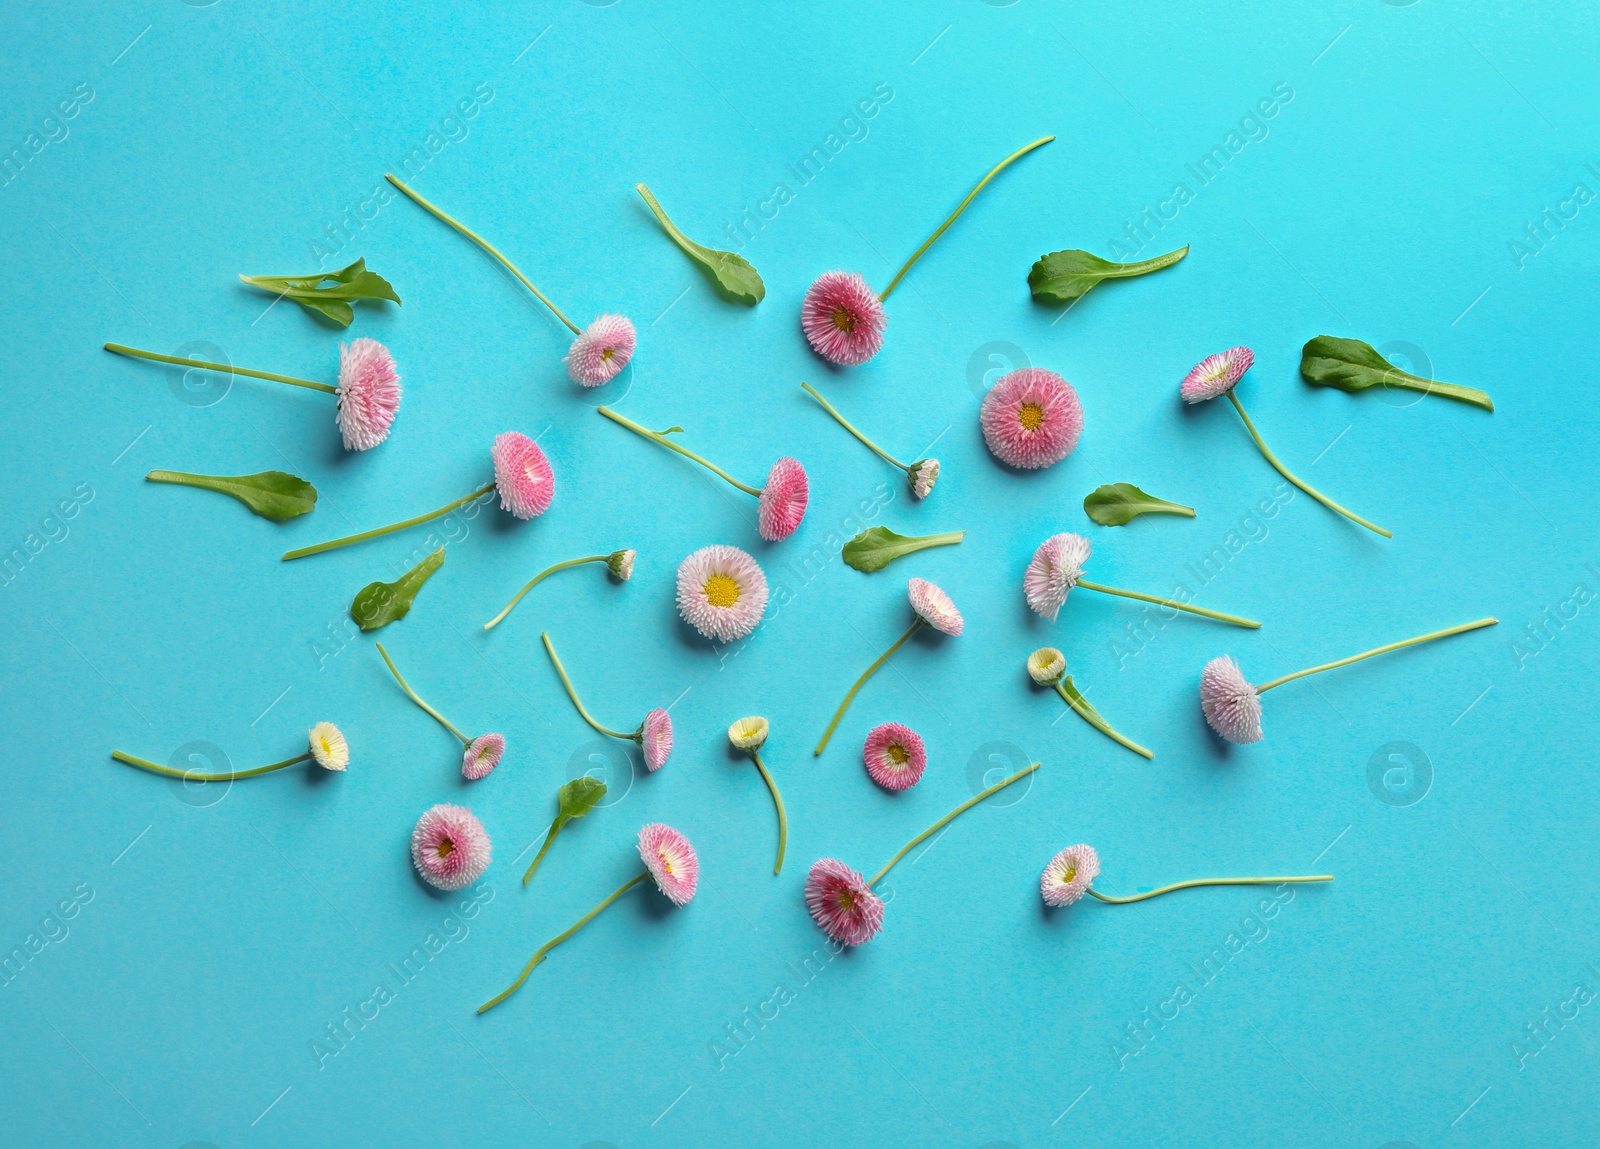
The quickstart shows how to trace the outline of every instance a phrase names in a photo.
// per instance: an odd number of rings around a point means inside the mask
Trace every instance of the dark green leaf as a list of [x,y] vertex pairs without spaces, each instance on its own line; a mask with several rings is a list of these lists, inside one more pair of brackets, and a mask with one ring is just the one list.
[[145,477],[150,481],[193,486],[229,495],[244,504],[258,515],[279,522],[310,512],[315,507],[317,492],[310,483],[296,476],[278,471],[269,471],[243,476],[209,476],[161,470],[154,470]]
[[371,582],[356,595],[351,608],[351,616],[364,631],[378,629],[407,615],[417,594],[428,579],[445,561],[445,549],[441,547],[393,583]]
[[960,543],[964,537],[964,531],[919,537],[902,536],[882,526],[863,531],[843,546],[842,555],[847,564],[863,573],[881,569],[899,557],[927,548]]
[[1195,517],[1194,509],[1183,505],[1159,499],[1128,483],[1104,484],[1085,497],[1083,504],[1087,516],[1100,525],[1111,526],[1123,525],[1142,514],[1161,513]]
[[693,260],[709,273],[717,287],[727,296],[737,301],[752,305],[764,298],[765,288],[760,275],[750,263],[735,253],[708,248],[691,241],[672,223],[647,187],[640,182],[636,188],[671,239]]
[[350,265],[337,271],[306,276],[239,276],[243,282],[282,297],[286,297],[342,326],[347,326],[354,320],[349,301],[365,299],[390,301],[400,304],[401,300],[387,280],[365,268],[364,259],[359,259]]
[[1166,268],[1178,262],[1188,254],[1189,246],[1140,262],[1121,264],[1105,260],[1079,249],[1057,251],[1041,257],[1030,270],[1028,282],[1034,298],[1043,302],[1065,303],[1078,299],[1105,279],[1135,277]]
[[573,819],[582,817],[593,810],[607,791],[606,784],[586,774],[568,782],[558,790],[558,811],[557,822],[563,825]]
[[1310,340],[1304,346],[1300,369],[1303,376],[1312,383],[1354,392],[1376,385],[1405,388],[1455,399],[1494,411],[1492,399],[1482,391],[1422,378],[1397,369],[1370,345],[1362,341],[1321,335]]

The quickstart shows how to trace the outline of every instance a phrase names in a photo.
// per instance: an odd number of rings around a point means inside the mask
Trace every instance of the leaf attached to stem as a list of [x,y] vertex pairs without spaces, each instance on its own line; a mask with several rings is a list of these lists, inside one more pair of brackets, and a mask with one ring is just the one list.
[[1396,368],[1369,344],[1359,340],[1320,335],[1304,344],[1300,372],[1311,383],[1354,392],[1378,385],[1404,388],[1454,399],[1478,406],[1492,412],[1494,408],[1492,399],[1483,391],[1422,378]]
[[845,562],[862,573],[880,570],[899,557],[927,548],[960,543],[964,537],[965,531],[918,537],[904,536],[880,526],[865,530],[846,543],[841,552]]
[[366,269],[363,258],[338,271],[297,277],[239,276],[244,283],[292,300],[308,310],[315,311],[342,327],[348,327],[354,318],[350,301],[365,299],[373,300],[384,299],[400,305],[401,301],[388,280]]
[[641,183],[635,187],[673,242],[706,271],[720,290],[731,299],[753,306],[764,298],[765,288],[760,275],[750,263],[735,253],[709,248],[691,241],[673,224],[645,184]]
[[310,512],[315,506],[318,494],[312,484],[296,476],[276,470],[241,476],[210,476],[154,469],[146,475],[148,481],[186,485],[219,492],[235,498],[259,516],[279,522]]
[[1104,484],[1085,497],[1083,504],[1085,512],[1096,523],[1106,526],[1120,526],[1143,514],[1159,513],[1195,517],[1193,508],[1154,497],[1132,484],[1126,483]]
[[1054,252],[1041,257],[1031,268],[1028,281],[1033,297],[1043,303],[1066,303],[1076,300],[1106,279],[1136,277],[1172,266],[1187,255],[1189,247],[1185,247],[1147,260],[1130,263],[1117,263],[1105,260],[1081,249],[1072,249]]
[[351,617],[365,631],[376,630],[407,615],[417,594],[428,579],[445,561],[445,548],[441,547],[394,582],[374,582],[367,585],[356,595],[351,607]]

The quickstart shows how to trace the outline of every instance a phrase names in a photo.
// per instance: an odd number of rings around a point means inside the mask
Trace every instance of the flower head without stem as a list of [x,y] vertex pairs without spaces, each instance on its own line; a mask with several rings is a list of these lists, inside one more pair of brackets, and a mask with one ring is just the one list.
[[362,337],[340,347],[337,420],[346,450],[367,450],[385,441],[401,400],[400,379],[391,353],[377,340]]
[[652,823],[643,827],[639,834],[638,847],[640,855],[652,878],[662,893],[678,906],[686,905],[693,897],[696,891],[699,869],[698,858],[689,840],[677,830],[660,823]]
[[841,271],[829,271],[818,277],[808,290],[803,301],[801,317],[803,332],[815,352],[833,363],[851,366],[859,365],[873,358],[882,346],[886,319],[882,303],[860,275]]
[[640,743],[648,770],[653,772],[664,766],[673,749],[673,726],[667,710],[656,708],[647,713],[640,731]]
[[327,770],[341,772],[346,770],[350,757],[346,738],[334,724],[324,721],[316,724],[309,732],[309,748],[312,756],[318,765]]
[[1180,389],[1181,396],[1187,403],[1194,404],[1216,398],[1230,391],[1253,363],[1253,353],[1249,347],[1239,346],[1217,354],[1210,355],[1199,363],[1185,376]]
[[848,945],[857,946],[871,940],[882,928],[884,904],[872,891],[861,874],[835,858],[823,858],[812,865],[804,888],[807,908],[818,925],[833,939]]
[[636,331],[630,320],[619,314],[602,314],[574,339],[564,360],[570,379],[586,387],[596,387],[610,381],[627,365],[636,347]]
[[769,736],[769,724],[767,718],[756,716],[739,719],[729,726],[728,735],[731,745],[740,750],[750,752],[759,751]]
[[1087,845],[1077,844],[1062,850],[1049,861],[1041,876],[1040,887],[1043,900],[1049,906],[1068,906],[1080,899],[1089,888],[1101,869],[1096,850]]
[[480,821],[466,807],[439,803],[426,811],[417,823],[412,836],[412,857],[417,870],[424,880],[439,889],[454,890],[469,885],[482,875],[491,860],[490,840]]
[[503,756],[506,744],[504,736],[498,733],[490,733],[473,738],[464,750],[462,768],[462,775],[469,780],[477,780],[486,776],[495,769]]
[[1075,390],[1060,376],[1046,369],[1020,368],[1002,377],[985,396],[980,413],[980,423],[986,444],[993,455],[1010,466],[1025,469],[1047,468],[1065,458],[1077,445],[1083,426],[1083,410]]
[[1080,577],[1091,552],[1091,544],[1083,536],[1071,533],[1060,533],[1048,539],[1038,547],[1025,573],[1024,580],[1025,598],[1031,609],[1052,622],[1056,621],[1060,608]]
[[1059,649],[1046,647],[1037,649],[1028,657],[1027,668],[1032,680],[1038,685],[1052,685],[1061,679],[1066,670],[1066,662],[1063,654]]
[[768,599],[767,579],[753,557],[738,548],[719,544],[701,548],[684,559],[677,570],[677,604],[681,616],[705,637],[723,643],[749,635],[761,621]]
[[619,580],[626,581],[630,579],[633,572],[636,554],[636,550],[628,549],[622,549],[611,553],[606,560],[607,567],[611,574]]
[[1228,741],[1240,744],[1255,743],[1263,738],[1261,723],[1262,709],[1258,690],[1243,675],[1237,663],[1229,656],[1218,656],[1203,668],[1200,684],[1201,705],[1205,718],[1214,731]]
[[919,578],[911,578],[908,583],[908,595],[913,611],[927,624],[948,635],[959,636],[964,629],[964,620],[948,595],[935,584]]
[[920,780],[927,764],[927,756],[923,739],[914,731],[900,723],[890,722],[879,725],[868,734],[863,751],[864,764],[869,775],[876,783],[888,790],[897,791],[908,789]]
[[494,465],[495,483],[503,509],[524,521],[542,514],[550,507],[554,493],[553,471],[544,453],[535,442],[519,432],[504,432],[495,438],[491,452]]
[[809,490],[806,472],[798,461],[789,457],[779,459],[772,467],[759,497],[758,514],[758,531],[765,541],[778,541],[787,538],[798,528],[806,512]]
[[924,499],[933,490],[940,471],[940,461],[934,457],[913,462],[908,469],[908,476],[915,498]]

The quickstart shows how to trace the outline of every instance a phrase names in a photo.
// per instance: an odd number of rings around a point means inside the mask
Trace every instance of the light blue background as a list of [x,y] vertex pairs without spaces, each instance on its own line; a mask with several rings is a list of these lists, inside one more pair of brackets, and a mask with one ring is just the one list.
[[[1592,346],[1599,204],[1585,207],[1520,268],[1507,245],[1580,182],[1596,190],[1595,29],[1581,6],[1218,3],[1181,11],[1043,2],[785,6],[663,3],[389,6],[138,1],[112,9],[9,5],[1,20],[0,153],[18,145],[81,80],[95,95],[0,194],[6,375],[3,549],[57,534],[2,590],[7,827],[0,947],[57,934],[0,993],[5,1138],[34,1145],[925,1145],[1464,1146],[1593,1144],[1600,1002],[1552,1022],[1579,984],[1600,989],[1592,700],[1597,605],[1551,623],[1579,584],[1598,590]],[[242,378],[211,406],[181,402],[162,368],[107,356],[106,339],[167,351],[198,339],[243,366],[331,380],[340,333],[235,281],[317,267],[316,241],[391,278],[405,306],[361,307],[348,336],[379,337],[399,358],[406,396],[390,442],[361,456],[339,449],[331,399]],[[451,739],[398,692],[366,636],[336,638],[355,590],[422,557],[423,530],[286,566],[281,551],[433,508],[486,481],[490,438],[508,428],[540,436],[558,476],[552,511],[526,524],[492,510],[453,525],[447,563],[383,640],[421,693],[464,728],[504,731],[511,751],[486,782],[463,784]],[[323,228],[357,206],[481,84],[494,92],[414,183],[489,236],[576,319],[620,310],[641,332],[630,376],[593,395],[564,379],[565,330],[479,251],[398,197],[340,245]],[[980,785],[997,740],[1044,764],[1021,799],[974,810],[885,881],[889,924],[872,945],[796,973],[825,942],[801,903],[806,866],[830,853],[867,872]],[[863,369],[835,372],[810,355],[795,321],[808,282],[837,266],[881,284],[990,164],[1042,133],[1059,137],[997,180],[892,297],[886,350]],[[529,891],[518,876],[591,742],[536,642],[548,626],[595,713],[616,726],[672,702],[679,743],[669,765],[564,834]],[[1093,538],[1092,579],[1163,594],[1231,535],[1249,539],[1197,601],[1265,620],[1257,633],[1184,617],[1139,640],[1135,605],[1079,591],[1053,627],[1024,609],[1019,578],[1035,545],[1061,529]],[[985,452],[975,419],[984,379],[1026,357],[1077,386],[1088,421],[1078,452],[1043,474],[1008,473]],[[1256,680],[1488,613],[1502,626],[1274,691],[1263,745],[1222,749],[1200,721],[1194,683],[1206,659],[1232,652]],[[1024,276],[1042,251],[1110,244],[1182,180],[1196,194],[1142,254],[1194,245],[1175,270],[1098,289],[1067,315],[1031,303]],[[717,651],[677,621],[672,572],[690,550],[717,541],[750,549],[784,601],[748,643]],[[1328,870],[1338,877],[1243,925],[1267,890],[1222,889],[1044,914],[1035,883],[1048,856],[1078,840],[1097,846],[1113,893],[1195,876]],[[502,1008],[475,1016],[534,950],[631,873],[637,827],[659,819],[685,830],[701,853],[701,894],[680,912],[650,892],[630,894],[561,950]],[[1258,353],[1240,396],[1286,464],[1395,534],[1385,542],[1296,495],[1269,519],[1246,518],[1278,482],[1225,405],[1180,410],[1177,381],[1202,355],[1242,342]],[[1496,399],[1494,415],[1436,398],[1312,389],[1297,377],[1300,344],[1320,332],[1361,338]],[[808,519],[788,542],[760,543],[751,499],[593,415],[599,400],[685,438],[748,482],[793,453],[813,480]],[[325,717],[350,736],[349,774],[284,773],[198,794],[110,761],[113,747],[158,759],[205,739],[241,768],[285,757]],[[795,197],[743,247],[769,287],[754,310],[718,302],[631,191],[645,180],[691,237],[726,247],[725,225],[787,183]],[[495,841],[473,918],[414,878],[406,846],[416,816],[435,801],[469,802]],[[217,496],[141,482],[151,467],[218,473],[292,469],[322,492],[315,514],[278,527]],[[963,637],[915,642],[863,691],[822,759],[809,750],[850,680],[907,624],[907,576],[938,581],[966,614]],[[907,533],[967,529],[967,541],[861,576],[834,554],[881,487],[893,496],[866,517]],[[1051,643],[1110,722],[1158,752],[1146,763],[1097,735],[1024,678],[1023,657]],[[864,732],[893,718],[925,735],[932,764],[915,790],[888,796],[859,767]],[[936,441],[945,474],[923,504],[798,390],[806,379],[903,458]],[[748,712],[771,718],[767,755],[791,812],[789,863],[774,879],[772,804],[723,729]],[[1199,517],[1094,528],[1082,495],[1118,480],[1194,505]],[[640,551],[631,584],[586,567],[543,583],[495,633],[477,628],[545,564],[624,545]],[[1434,778],[1420,802],[1386,805],[1368,785],[1368,762],[1391,741],[1425,752]],[[1186,172],[1282,82],[1294,96],[1207,187]],[[894,95],[806,187],[788,170],[881,82]],[[311,1043],[383,980],[395,999],[320,1067]],[[713,1046],[784,983],[794,997],[730,1058]],[[1195,1000],[1133,1047],[1127,1032],[1182,982]],[[409,985],[387,970],[431,935],[456,935]],[[1243,947],[1208,986],[1190,968],[1228,945]],[[94,493],[66,523],[41,524],[82,483]],[[41,921],[78,887],[94,894],[69,922]]]

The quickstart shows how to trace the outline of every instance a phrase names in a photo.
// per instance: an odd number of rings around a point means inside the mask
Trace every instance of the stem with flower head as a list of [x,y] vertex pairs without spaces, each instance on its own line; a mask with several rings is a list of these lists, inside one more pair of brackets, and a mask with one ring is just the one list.
[[504,619],[524,596],[536,585],[545,578],[561,570],[586,563],[607,561],[611,557],[607,554],[581,557],[556,564],[539,573],[522,588],[511,600],[500,613],[483,626],[484,631],[491,629]]
[[103,347],[109,351],[126,356],[171,364],[216,371],[231,375],[238,375],[274,381],[333,394],[337,394],[338,389],[334,386],[302,379],[199,360],[164,355],[107,342]]
[[906,642],[914,635],[921,626],[926,625],[921,616],[917,616],[911,625],[858,679],[846,695],[814,750],[814,756],[820,756],[830,740],[835,730],[856,694],[870,677]]
[[282,557],[282,561],[289,561],[332,550],[396,532],[440,517],[493,491],[497,485],[492,481],[477,490],[432,512],[383,527],[315,545],[286,552]]
[[1111,727],[1073,684],[1070,674],[1052,684],[1058,693],[1071,709],[1092,726],[1122,746],[1148,759],[1153,759],[1153,752],[1121,735]]
[[848,421],[823,397],[808,383],[802,382],[801,387],[820,403],[823,408],[852,435],[887,462],[911,475],[912,467],[899,461],[881,448]]
[[309,750],[293,758],[265,766],[242,771],[208,774],[174,769],[118,751],[112,751],[112,759],[152,772],[187,781],[209,782],[232,781],[272,772],[311,759],[312,754]]
[[1256,687],[1258,694],[1287,682],[1319,672],[1344,666],[1380,654],[1496,624],[1498,620],[1491,616],[1482,619],[1378,647],[1352,656],[1279,677]]
[[774,876],[780,873],[785,853],[787,829],[785,808],[780,794],[773,778],[761,759],[759,749],[751,750],[753,761],[769,789],[774,802],[778,821],[778,842],[776,859],[774,869]]
[[1141,901],[1184,888],[1209,886],[1313,883],[1334,881],[1334,874],[1322,875],[1230,878],[1189,880],[1172,884],[1128,897],[1116,897],[1102,894],[1090,887],[1086,892],[1103,902],[1114,904],[1127,904]]
[[1225,622],[1245,628],[1260,628],[1262,623],[1237,616],[1186,604],[1164,598],[1126,590],[1095,583],[1079,578],[1074,585],[1099,592],[1154,603]]
[[579,698],[555,650],[547,632],[541,632],[542,642],[570,698],[581,716],[592,728],[601,733],[615,738],[642,743],[643,735],[643,726],[638,732],[626,733],[614,730],[599,723],[589,714]]
[[866,883],[869,888],[879,881],[914,847],[941,829],[955,818],[987,798],[1040,768],[1041,763],[1034,763],[991,786],[959,806],[909,842],[881,869]]
[[466,746],[470,746],[472,740],[464,735],[440,713],[420,698],[401,675],[381,642],[376,644],[376,648],[402,688],[412,701],[434,718]]
[[664,433],[650,430],[602,405],[596,409],[602,415],[646,438],[658,443],[702,465],[743,492],[758,497],[763,493],[760,489],[739,481],[717,466],[701,456],[678,445],[666,437],[668,433],[682,431],[681,427],[673,427]]

